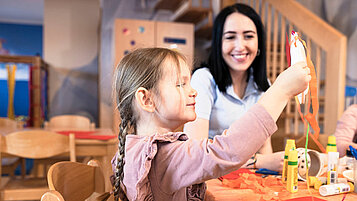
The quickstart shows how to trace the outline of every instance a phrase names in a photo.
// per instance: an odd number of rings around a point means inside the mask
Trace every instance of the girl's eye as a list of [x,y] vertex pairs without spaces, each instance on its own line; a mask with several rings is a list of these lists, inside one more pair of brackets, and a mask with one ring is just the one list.
[[186,83],[179,83],[181,84],[177,84],[176,87],[182,87],[186,85]]

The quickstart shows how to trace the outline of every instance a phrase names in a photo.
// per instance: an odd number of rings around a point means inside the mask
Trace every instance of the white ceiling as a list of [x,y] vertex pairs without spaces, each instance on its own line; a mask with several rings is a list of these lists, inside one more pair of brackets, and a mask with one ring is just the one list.
[[31,24],[35,24],[42,25],[43,23],[44,0],[0,0],[0,22],[11,23]]

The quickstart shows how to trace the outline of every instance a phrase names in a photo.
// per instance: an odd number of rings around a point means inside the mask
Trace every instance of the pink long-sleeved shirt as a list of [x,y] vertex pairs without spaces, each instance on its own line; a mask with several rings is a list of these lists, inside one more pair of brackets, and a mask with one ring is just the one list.
[[354,137],[357,132],[357,104],[354,104],[347,108],[347,109],[343,114],[337,123],[337,125],[335,133],[337,150],[338,150],[340,157],[344,156],[348,147],[352,142]]
[[[126,188],[126,193],[129,200],[154,200],[158,201],[175,200],[203,200],[205,193],[205,186],[204,181],[222,176],[241,167],[264,143],[268,137],[276,131],[277,127],[275,122],[267,111],[261,105],[256,104],[241,118],[236,121],[221,135],[217,136],[212,140],[194,140],[188,139],[186,135],[181,133],[156,134],[149,136],[144,136],[128,135],[126,141],[124,175],[123,183]],[[113,171],[116,163],[116,156],[112,159]]]

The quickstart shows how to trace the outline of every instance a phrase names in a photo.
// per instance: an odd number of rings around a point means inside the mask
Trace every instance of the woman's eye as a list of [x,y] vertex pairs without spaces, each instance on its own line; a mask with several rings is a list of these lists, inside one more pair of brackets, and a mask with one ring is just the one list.
[[244,35],[245,39],[250,39],[254,38],[254,35],[245,35],[245,37]]
[[231,40],[235,38],[235,36],[226,36],[225,39],[227,40]]

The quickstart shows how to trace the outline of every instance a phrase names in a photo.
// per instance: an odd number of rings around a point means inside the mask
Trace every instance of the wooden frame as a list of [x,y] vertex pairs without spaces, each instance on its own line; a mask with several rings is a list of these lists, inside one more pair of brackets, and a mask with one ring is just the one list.
[[33,67],[32,81],[31,85],[34,87],[31,89],[32,95],[32,99],[31,101],[33,105],[32,109],[33,117],[33,122],[32,120],[33,127],[40,127],[42,123],[45,120],[42,118],[41,107],[41,69],[45,70],[47,73],[47,65],[42,61],[41,57],[37,56],[20,56],[4,55],[0,55],[0,62],[9,63],[22,63],[31,64]]

